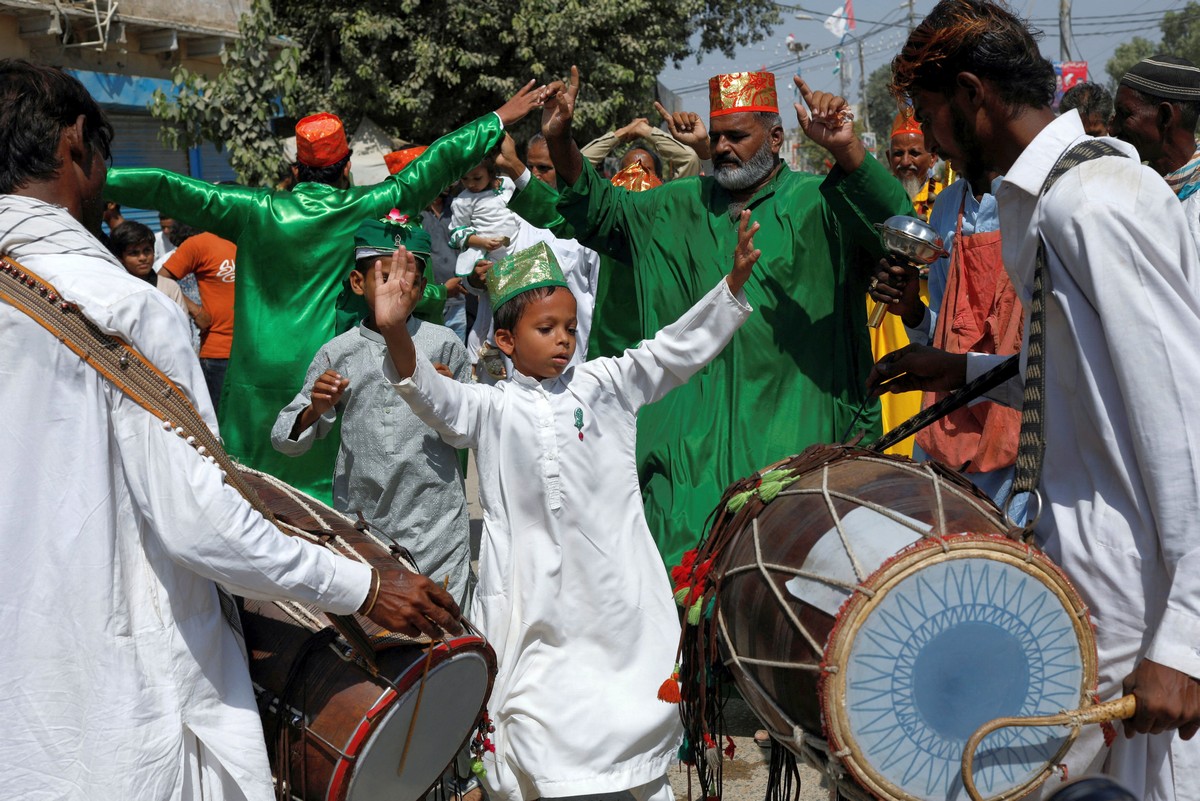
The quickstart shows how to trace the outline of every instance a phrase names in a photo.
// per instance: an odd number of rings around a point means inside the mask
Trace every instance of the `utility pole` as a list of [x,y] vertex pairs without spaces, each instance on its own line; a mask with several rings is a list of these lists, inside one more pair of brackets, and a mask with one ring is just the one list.
[[864,63],[863,42],[860,37],[858,40],[858,54],[860,93],[860,112],[865,131],[871,131],[867,95],[867,82]]
[[1071,0],[1060,0],[1059,22],[1060,38],[1060,60],[1064,62],[1073,61],[1070,49],[1070,43],[1073,38],[1071,31]]
[[908,12],[908,28],[910,35],[915,27],[915,23],[914,0],[907,0]]

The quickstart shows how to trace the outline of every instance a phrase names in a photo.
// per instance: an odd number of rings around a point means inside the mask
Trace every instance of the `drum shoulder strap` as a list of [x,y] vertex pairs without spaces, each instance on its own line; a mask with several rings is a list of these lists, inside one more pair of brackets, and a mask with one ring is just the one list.
[[[1012,494],[1034,491],[1038,486],[1045,451],[1044,424],[1045,373],[1044,352],[1045,295],[1049,281],[1045,241],[1040,232],[1035,268],[1028,336],[1026,343],[1026,364],[1018,450]],[[1040,191],[1040,197],[1044,197],[1053,185],[1071,169],[1085,162],[1107,156],[1129,157],[1113,145],[1098,139],[1087,139],[1064,152],[1049,173]]]

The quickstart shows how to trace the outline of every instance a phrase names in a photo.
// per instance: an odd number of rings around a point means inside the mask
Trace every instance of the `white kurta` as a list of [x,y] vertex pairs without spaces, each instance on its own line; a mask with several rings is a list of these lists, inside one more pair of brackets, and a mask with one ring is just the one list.
[[[366,596],[369,569],[278,532],[222,481],[218,470],[24,314],[0,301],[0,515],[0,722],[0,792],[5,798],[102,800],[235,799],[270,800],[273,796],[263,735],[241,644],[220,614],[215,581],[251,598],[298,598],[344,614],[356,608]],[[24,263],[74,301],[104,330],[128,341],[183,388],[215,431],[215,418],[183,314],[158,290],[102,258],[73,254],[27,258]],[[75,224],[64,212],[41,204],[65,226]],[[200,791],[194,776],[205,775],[209,783]]]
[[[1160,176],[1139,164],[1132,147],[1106,139],[1134,157],[1096,159],[1071,170],[1040,200],[1039,191],[1058,156],[1086,135],[1073,111],[1052,123],[1028,146],[998,188],[1005,265],[1025,307],[1029,310],[1039,232],[1046,242],[1049,279],[1046,309],[1045,458],[1040,488],[1048,508],[1036,530],[1048,553],[1066,572],[1091,609],[1098,641],[1101,698],[1119,697],[1122,681],[1144,657],[1200,678],[1200,364],[1200,267],[1182,207]],[[1071,776],[1102,768],[1146,801],[1200,799],[1200,739],[1183,742],[1173,732],[1155,736],[1118,737],[1110,751],[1102,751],[1099,727],[1091,727],[1071,758]],[[1020,381],[1013,381],[992,397],[1020,407]],[[967,378],[973,378],[997,358],[972,357]]]
[[[681,384],[716,356],[751,312],[743,297],[734,298],[724,280],[686,314],[635,350],[570,368],[559,378],[540,382],[520,374],[496,386],[463,385],[440,376],[425,364],[395,388],[452,446],[476,448],[484,522],[479,565],[480,576],[472,616],[498,653],[499,670],[488,709],[496,723],[494,758],[485,759],[487,790],[494,799],[557,797],[617,791],[659,780],[675,758],[682,734],[677,707],[657,700],[657,690],[673,669],[680,630],[668,580],[644,518],[635,462],[636,411]],[[398,380],[389,360],[385,360],[385,376]]]

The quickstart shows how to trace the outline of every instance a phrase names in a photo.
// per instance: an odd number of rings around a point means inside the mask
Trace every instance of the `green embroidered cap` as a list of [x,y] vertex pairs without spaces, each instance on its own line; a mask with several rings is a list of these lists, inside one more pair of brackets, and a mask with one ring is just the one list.
[[518,294],[535,288],[556,286],[569,287],[553,251],[544,241],[531,247],[508,256],[493,265],[487,273],[486,283],[493,312]]
[[423,257],[422,261],[427,261],[431,251],[431,240],[429,235],[419,223],[413,223],[406,215],[396,215],[381,220],[373,219],[364,220],[359,226],[354,235],[354,260],[377,256],[389,255],[397,250],[401,245],[414,254]]

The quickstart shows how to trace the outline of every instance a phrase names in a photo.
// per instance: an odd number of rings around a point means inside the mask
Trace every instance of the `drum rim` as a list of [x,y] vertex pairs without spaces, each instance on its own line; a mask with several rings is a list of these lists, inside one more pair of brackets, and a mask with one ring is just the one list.
[[[333,767],[325,797],[331,799],[346,799],[355,781],[358,760],[370,739],[387,716],[391,706],[418,683],[424,670],[424,656],[393,680],[379,678],[391,685],[384,688],[379,697],[361,717],[358,724],[350,733]],[[496,657],[493,647],[481,636],[471,633],[437,642],[429,668],[431,673],[461,652],[464,656],[479,655],[488,667],[488,679],[480,709],[480,716],[485,711],[493,689],[496,673]],[[469,729],[465,738],[470,737]]]
[[[846,707],[846,664],[857,633],[866,617],[876,609],[892,588],[922,567],[971,557],[988,556],[1044,578],[1047,585],[1068,611],[1081,651],[1080,705],[1086,705],[1094,694],[1098,681],[1098,659],[1093,625],[1088,608],[1061,568],[1036,548],[1000,535],[964,533],[923,539],[896,554],[861,584],[871,593],[856,590],[840,609],[825,649],[818,689],[824,733],[831,757],[836,757],[855,780],[879,798],[900,801],[924,801],[898,788],[878,773],[866,759],[850,728]],[[1026,783],[993,797],[987,801],[1014,801],[1031,793],[1047,780],[1075,741],[1079,733],[1077,728],[1070,730],[1063,745],[1046,766]]]

